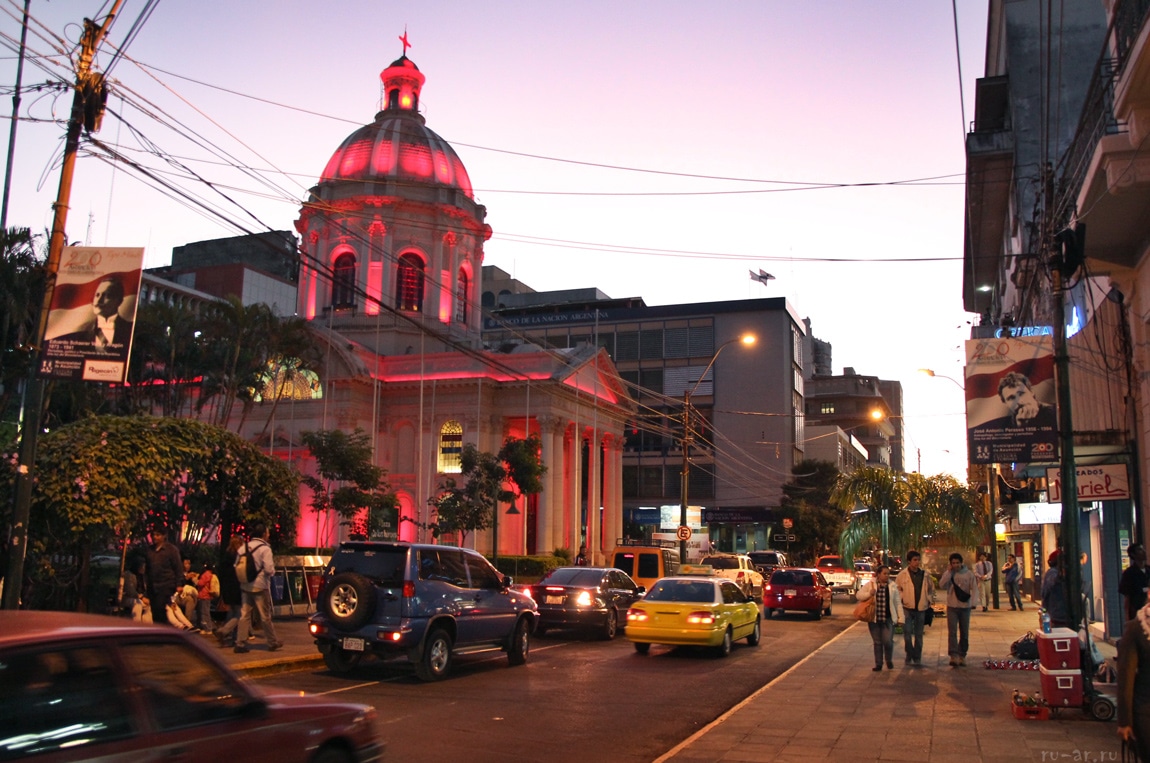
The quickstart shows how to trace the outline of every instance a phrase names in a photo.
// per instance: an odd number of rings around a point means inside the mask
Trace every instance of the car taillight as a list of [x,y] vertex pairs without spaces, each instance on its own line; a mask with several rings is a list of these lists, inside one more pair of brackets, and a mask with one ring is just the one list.
[[771,589],[771,585],[768,583],[769,584],[764,584],[763,588],[764,592],[769,592],[773,589]]
[[325,629],[322,625],[312,622],[314,623],[309,623],[309,632],[313,635],[320,635],[324,633]]
[[691,624],[702,624],[709,625],[715,623],[715,618],[713,612],[703,611],[693,612],[687,615],[687,622]]
[[402,594],[404,598],[415,598],[415,581],[405,581],[403,585]]
[[533,600],[534,598],[531,588],[526,587],[520,590],[524,595]]
[[630,622],[640,622],[648,620],[649,616],[643,609],[630,608],[627,613],[627,620]]
[[565,589],[560,586],[547,586],[545,590],[551,593],[563,593]]
[[577,596],[575,602],[577,606],[590,606],[594,600],[588,591],[581,591]]

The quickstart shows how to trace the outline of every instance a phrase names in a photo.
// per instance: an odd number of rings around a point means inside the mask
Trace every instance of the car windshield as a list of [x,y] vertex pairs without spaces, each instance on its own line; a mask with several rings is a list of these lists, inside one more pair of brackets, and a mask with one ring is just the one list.
[[602,578],[602,571],[577,568],[560,568],[552,571],[541,583],[579,587],[598,587]]
[[645,601],[715,603],[715,585],[709,581],[676,580],[661,580],[655,583],[650,592],[644,597]]
[[856,570],[866,572],[873,572],[873,567],[871,564],[867,563],[856,562],[855,566]]
[[704,558],[700,563],[704,565],[709,565],[715,569],[739,569],[739,560],[735,557],[708,556]]
[[826,557],[819,560],[817,566],[821,568],[841,567],[841,561],[839,557]]
[[757,553],[753,552],[748,555],[753,562],[757,564],[777,564],[778,559],[776,554],[760,552]]
[[810,586],[813,585],[811,572],[796,570],[788,570],[786,571],[777,571],[773,573],[770,579],[771,586],[782,585]]

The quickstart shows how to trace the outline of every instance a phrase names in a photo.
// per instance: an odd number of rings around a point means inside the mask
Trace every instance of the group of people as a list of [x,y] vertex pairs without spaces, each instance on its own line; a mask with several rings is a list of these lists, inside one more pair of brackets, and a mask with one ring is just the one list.
[[[924,628],[930,611],[932,617],[936,591],[933,577],[923,569],[921,553],[911,549],[906,556],[906,566],[892,580],[890,568],[882,564],[876,566],[874,578],[858,590],[857,599],[864,603],[874,598],[875,605],[868,618],[868,627],[874,646],[874,672],[893,668],[893,635],[896,625],[902,623],[906,666],[921,667]],[[971,612],[980,605],[986,612],[992,569],[982,553],[974,570],[966,567],[961,553],[952,553],[948,560],[948,567],[938,580],[937,589],[946,592],[946,609],[949,663],[952,668],[965,667],[968,650]],[[1014,594],[1017,598],[1017,564],[1012,554],[1003,570],[1013,564]]]
[[[161,530],[153,532],[143,554],[135,558],[125,572],[121,605],[126,614],[141,622],[167,624],[187,631],[213,633],[222,646],[230,646],[237,652],[249,652],[248,640],[257,622],[262,629],[270,652],[282,648],[272,618],[271,580],[276,573],[267,524],[255,521],[250,528],[250,537],[233,536],[225,552],[218,575],[211,564],[203,564],[195,571],[190,560],[182,559],[179,550]],[[215,607],[226,610],[227,616],[221,627],[215,628],[212,611]],[[255,568],[251,575],[247,574],[249,562]]]

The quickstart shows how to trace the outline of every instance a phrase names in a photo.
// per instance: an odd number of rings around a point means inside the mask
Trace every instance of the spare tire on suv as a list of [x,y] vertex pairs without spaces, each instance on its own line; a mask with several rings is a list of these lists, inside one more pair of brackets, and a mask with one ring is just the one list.
[[[502,575],[479,552],[448,546],[387,542],[356,541],[340,544],[327,567],[318,600],[318,610],[309,620],[309,628],[330,671],[351,672],[369,655],[384,659],[400,656],[416,667],[416,674],[425,681],[444,678],[454,664],[455,655],[498,647],[507,653],[510,666],[526,662],[537,617],[537,607],[530,597],[512,588],[511,578]],[[459,602],[467,602],[469,611],[483,611],[484,617],[460,617]]]

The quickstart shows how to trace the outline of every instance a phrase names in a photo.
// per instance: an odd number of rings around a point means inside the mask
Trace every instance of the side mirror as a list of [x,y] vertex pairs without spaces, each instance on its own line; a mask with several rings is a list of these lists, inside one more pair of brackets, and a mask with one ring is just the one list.
[[636,595],[641,596],[645,595],[646,591],[645,586],[639,585],[635,591]]
[[504,589],[510,589],[514,584],[514,579],[510,576],[504,576],[502,580],[502,585]]

